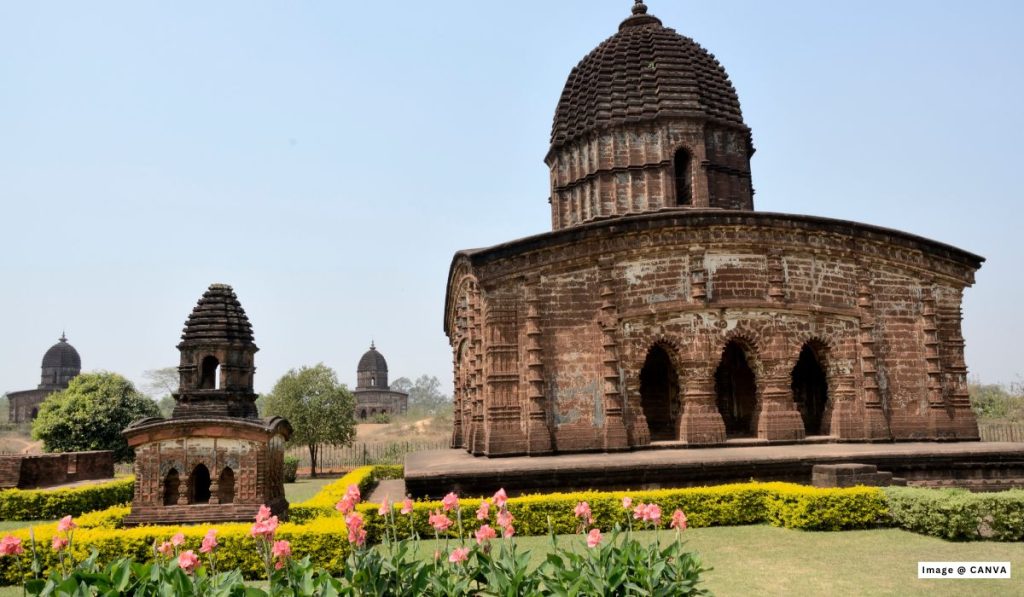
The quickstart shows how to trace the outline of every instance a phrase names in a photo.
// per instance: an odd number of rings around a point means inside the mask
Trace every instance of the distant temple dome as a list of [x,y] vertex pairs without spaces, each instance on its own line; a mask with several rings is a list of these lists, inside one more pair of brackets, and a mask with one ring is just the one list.
[[381,388],[386,389],[389,387],[388,380],[388,368],[386,360],[381,353],[377,351],[372,341],[370,348],[361,358],[357,366],[357,388]]
[[81,367],[81,359],[79,354],[75,348],[68,343],[66,336],[62,333],[59,341],[47,350],[42,360],[41,368],[65,368],[74,369],[80,371]]

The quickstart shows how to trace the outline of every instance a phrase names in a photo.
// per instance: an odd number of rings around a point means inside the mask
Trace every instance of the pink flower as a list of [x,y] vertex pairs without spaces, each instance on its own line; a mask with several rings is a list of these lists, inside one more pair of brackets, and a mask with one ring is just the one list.
[[290,542],[286,540],[278,540],[273,544],[272,551],[272,556],[279,559],[287,558],[291,556],[291,551]]
[[383,516],[387,516],[391,509],[388,499],[388,496],[386,495],[383,500],[378,509],[378,515]]
[[515,533],[514,527],[510,524],[505,526],[503,532],[503,537],[508,538],[512,537]]
[[345,515],[353,511],[355,504],[350,495],[346,495],[337,503],[335,507],[341,514]]
[[218,544],[216,540],[217,529],[210,529],[205,536],[202,542],[200,550],[201,553],[211,553]]
[[502,487],[494,494],[493,499],[494,505],[499,508],[503,508],[507,501],[508,497],[504,489]]
[[172,536],[171,540],[171,544],[176,547],[183,545],[185,543],[185,539],[184,534],[180,532]]
[[403,506],[401,510],[401,514],[406,515],[411,514],[414,509],[414,504],[412,500],[408,497],[403,501]]
[[603,538],[601,533],[599,529],[595,528],[588,533],[587,539],[587,544],[589,548],[594,548],[599,545]]
[[659,505],[653,503],[648,505],[645,512],[644,521],[647,522],[652,522],[656,525],[660,522],[661,514],[661,510]]
[[179,567],[187,573],[191,574],[193,571],[199,560],[195,553],[191,549],[183,552],[179,555],[178,562]]
[[454,522],[444,514],[439,511],[430,513],[429,520],[429,524],[434,527],[437,531],[442,532],[448,530]]
[[59,522],[57,528],[58,532],[68,532],[78,527],[77,525],[73,520],[72,516],[69,515],[62,518]]
[[361,496],[359,488],[357,484],[351,484],[347,489],[346,496],[351,498],[353,501],[353,503],[357,503],[361,500]]
[[361,515],[357,512],[351,512],[346,516],[345,521],[349,532],[348,537],[349,542],[355,545],[360,546],[364,544],[366,539],[366,532],[364,528],[364,521]]
[[275,570],[279,570],[283,568],[285,564],[284,560],[280,560],[276,562],[274,566]]
[[501,527],[507,527],[511,525],[515,517],[507,510],[503,510],[497,515],[497,524]]
[[586,524],[591,524],[593,519],[590,505],[585,501],[578,503],[574,510],[575,517],[583,519]]
[[258,538],[272,539],[279,523],[277,516],[273,516],[265,520],[256,522],[250,532],[251,536]]
[[489,511],[490,505],[488,501],[484,500],[481,503],[476,513],[476,518],[481,521],[489,519]]
[[632,505],[632,498],[628,496],[626,496],[622,498],[622,505],[624,509],[630,509]]
[[455,548],[449,557],[449,563],[459,563],[464,562],[468,559],[469,548]]
[[660,521],[661,513],[660,507],[656,504],[645,504],[641,503],[635,507],[633,515],[634,519],[641,520],[645,522],[652,522],[656,524]]
[[68,546],[68,542],[67,538],[59,536],[54,536],[52,540],[52,550],[59,552]]
[[161,543],[157,550],[160,554],[166,557],[170,557],[174,554],[174,549],[171,543],[167,541]]
[[261,505],[258,512],[256,516],[256,522],[260,522],[268,520],[271,517],[272,513],[271,509],[265,505]]
[[13,555],[19,555],[23,553],[23,548],[21,544],[21,539],[7,534],[0,542],[0,555],[6,556]]
[[674,528],[681,532],[687,528],[687,518],[681,509],[677,509],[673,514],[671,519],[670,528]]
[[442,499],[442,505],[445,512],[447,512],[453,509],[458,507],[459,501],[458,496],[453,492],[451,492]]
[[495,530],[488,525],[485,524],[478,529],[475,533],[475,537],[478,544],[480,544],[488,540],[496,538],[497,534]]

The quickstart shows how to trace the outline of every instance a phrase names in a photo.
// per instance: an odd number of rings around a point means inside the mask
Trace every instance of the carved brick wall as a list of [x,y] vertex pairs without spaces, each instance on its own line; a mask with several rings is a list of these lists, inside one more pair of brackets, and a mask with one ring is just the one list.
[[[806,437],[805,423],[793,393],[793,372],[803,348],[812,346],[828,389],[819,432],[843,440],[978,439],[976,423],[967,403],[960,302],[980,263],[968,254],[906,235],[846,222],[773,214],[693,211],[621,218],[456,256],[446,323],[453,346],[457,421],[453,444],[481,455],[530,453],[528,437],[548,432],[553,451],[601,450],[644,445],[650,441],[642,404],[641,371],[656,344],[669,355],[679,391],[671,411],[677,440],[694,446],[721,443],[726,436],[716,399],[716,371],[728,342],[742,346],[755,383],[751,435],[764,440],[795,441]],[[623,443],[608,442],[609,422],[624,426]]]

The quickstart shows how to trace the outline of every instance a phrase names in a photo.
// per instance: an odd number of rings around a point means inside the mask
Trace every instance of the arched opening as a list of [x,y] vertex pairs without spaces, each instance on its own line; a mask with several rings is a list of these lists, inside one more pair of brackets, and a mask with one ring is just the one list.
[[376,385],[376,381],[375,377],[371,376],[370,381],[370,386],[373,387]]
[[219,389],[219,381],[220,365],[218,359],[211,355],[203,358],[201,365],[201,375],[199,389]]
[[178,471],[172,467],[165,477],[163,488],[163,504],[166,506],[176,505],[178,501],[179,495],[180,480]]
[[209,503],[211,495],[211,477],[208,468],[203,464],[199,464],[193,469],[191,477],[191,498],[190,503],[195,504],[200,504]]
[[367,417],[367,412],[365,408],[360,410],[360,419],[365,420]]
[[649,352],[640,373],[640,387],[641,403],[652,441],[663,441],[672,440],[677,437],[676,426],[679,410],[679,393],[678,376],[668,354],[662,346],[654,346]]
[[753,431],[752,427],[756,404],[756,383],[755,376],[748,363],[746,352],[741,344],[731,340],[724,349],[721,360],[715,374],[715,385],[718,409],[724,420],[727,436],[739,436],[750,435]]
[[225,467],[219,476],[218,485],[218,498],[220,504],[224,504],[233,503],[235,491],[235,479],[233,471],[230,467]]
[[35,420],[37,418],[38,414],[39,411],[37,407],[33,407],[30,414],[31,420]]
[[828,386],[827,379],[821,359],[819,358],[820,350],[816,350],[812,343],[808,343],[803,346],[797,362],[792,371],[791,378],[791,385],[794,401],[803,419],[807,435],[829,434],[828,425],[823,419],[828,399]]
[[692,204],[692,178],[691,157],[689,152],[685,148],[681,148],[675,153],[674,160],[674,168],[676,192],[676,203],[681,206]]

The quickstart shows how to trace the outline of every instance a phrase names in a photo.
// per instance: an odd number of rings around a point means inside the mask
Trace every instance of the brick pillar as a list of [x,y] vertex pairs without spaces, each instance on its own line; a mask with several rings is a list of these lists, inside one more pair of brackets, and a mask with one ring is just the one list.
[[758,397],[756,414],[756,432],[759,439],[777,441],[805,439],[805,431],[803,420],[793,400],[790,373],[787,368],[790,363],[780,360],[764,360],[763,365],[763,374],[758,381]]
[[953,430],[952,409],[948,408],[943,395],[942,380],[942,368],[936,311],[935,286],[927,286],[922,289],[922,314],[926,364],[928,401],[928,411],[927,416],[928,434],[931,439],[955,439],[955,434]]
[[967,383],[967,368],[964,357],[964,341],[961,330],[962,314],[961,305],[962,295],[956,291],[955,302],[949,302],[938,310],[940,332],[944,332],[941,338],[946,349],[946,357],[943,369],[944,373],[943,385],[950,397],[949,402],[953,410],[952,430],[958,440],[980,440],[976,416],[971,409]]
[[626,430],[624,396],[621,385],[621,369],[618,354],[617,332],[618,328],[618,311],[615,302],[615,293],[612,286],[611,269],[608,263],[602,265],[601,300],[599,319],[602,342],[603,393],[605,413],[603,447],[606,451],[623,450],[629,448],[629,438]]
[[726,439],[724,420],[717,408],[713,370],[705,361],[684,363],[683,368],[682,382],[683,411],[679,421],[679,439],[691,445],[715,445],[724,443]]
[[549,424],[549,410],[545,390],[540,309],[535,286],[539,281],[538,277],[524,282],[526,310],[525,324],[527,373],[526,377],[527,419],[527,452],[532,455],[547,454],[553,451],[551,431]]
[[487,309],[484,315],[484,345],[485,421],[486,453],[491,456],[500,455],[523,454],[527,445],[523,413],[523,402],[520,396],[520,381],[518,333],[518,302],[515,296],[502,295],[489,295]]
[[892,440],[892,435],[881,399],[878,382],[876,343],[875,339],[876,325],[873,310],[873,295],[870,278],[864,274],[859,281],[858,292],[858,309],[860,318],[859,341],[859,351],[860,355],[863,417],[859,417],[855,404],[839,403],[834,406],[830,426],[832,436],[842,439]]
[[190,487],[192,481],[190,475],[181,475],[179,478],[179,485],[178,489],[179,495],[177,502],[178,505],[189,505],[189,499]]

